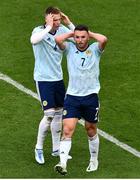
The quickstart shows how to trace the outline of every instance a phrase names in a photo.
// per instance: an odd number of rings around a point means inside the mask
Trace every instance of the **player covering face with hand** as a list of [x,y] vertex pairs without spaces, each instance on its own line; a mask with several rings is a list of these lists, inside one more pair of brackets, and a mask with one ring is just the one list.
[[[59,156],[60,137],[62,124],[62,118],[63,104],[65,93],[65,89],[63,79],[63,75],[61,66],[62,56],[62,52],[56,44],[55,40],[55,36],[69,32],[74,29],[74,25],[71,22],[69,18],[64,14],[56,7],[48,7],[45,12],[45,24],[41,26],[36,27],[33,31],[30,40],[32,44],[35,60],[34,75],[34,79],[36,83],[37,92],[41,102],[42,108],[44,112],[43,118],[41,119],[38,130],[37,141],[35,147],[35,157],[36,161],[40,164],[44,164],[45,162],[43,152],[43,147],[45,138],[48,132],[49,128],[51,129],[52,137],[52,156]],[[60,23],[61,21],[69,27],[69,29]]]
[[[78,121],[78,119],[83,118],[85,121],[85,128],[87,132],[88,137],[89,149],[90,155],[89,164],[86,170],[88,172],[97,170],[98,166],[99,136],[98,138],[97,127],[99,107],[99,103],[98,94],[100,89],[99,74],[99,64],[101,55],[105,47],[107,42],[107,38],[103,35],[98,33],[90,32],[87,26],[83,25],[78,25],[73,32],[65,33],[67,34],[60,35],[55,38],[56,42],[60,48],[66,52],[67,58],[67,62],[69,77],[69,81],[65,99],[64,103],[63,120],[63,134],[62,139],[60,145],[60,161],[55,167],[56,171],[63,175],[67,174],[67,161],[68,155],[70,151],[72,143],[72,136],[75,130],[76,125]],[[73,37],[76,43],[70,42],[66,42],[67,39]],[[90,39],[97,41],[89,45]]]

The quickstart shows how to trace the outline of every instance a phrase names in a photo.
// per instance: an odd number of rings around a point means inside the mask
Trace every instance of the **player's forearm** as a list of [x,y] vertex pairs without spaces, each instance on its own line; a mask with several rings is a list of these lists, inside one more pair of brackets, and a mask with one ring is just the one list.
[[107,37],[101,34],[92,32],[89,31],[89,35],[91,39],[92,38],[98,41],[98,42],[102,42],[107,41]]
[[89,31],[89,34],[90,38],[95,39],[98,43],[99,41],[99,45],[100,49],[104,49],[105,46],[107,42],[107,37],[101,34],[97,33],[96,33]]
[[68,16],[62,12],[61,11],[61,15],[63,23],[67,26],[68,26],[69,29],[73,31],[75,28],[75,27],[71,21],[70,20]]
[[71,22],[67,25],[70,30],[74,31],[75,27],[73,23]]
[[56,36],[55,40],[57,44],[61,44],[66,40],[72,37],[73,37],[73,32],[68,32],[70,33],[61,34],[63,35]]
[[65,49],[65,46],[64,41],[72,37],[73,37],[73,32],[68,32],[70,33],[63,34],[55,37],[55,40],[60,49],[63,50]]
[[46,28],[39,32],[32,34],[31,38],[30,39],[30,40],[32,44],[36,44],[40,42],[42,39],[43,41],[43,39],[45,36],[52,28],[50,25],[47,25]]

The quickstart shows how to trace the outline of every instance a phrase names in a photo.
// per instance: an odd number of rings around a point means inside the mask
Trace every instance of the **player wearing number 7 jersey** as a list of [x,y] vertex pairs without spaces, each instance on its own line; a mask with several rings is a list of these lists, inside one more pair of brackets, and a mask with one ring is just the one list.
[[[59,172],[60,174],[65,175],[67,172],[67,157],[71,148],[72,139],[71,139],[75,129],[78,119],[83,118],[85,119],[85,127],[87,132],[89,145],[90,157],[89,164],[86,170],[88,172],[97,170],[98,166],[99,138],[97,132],[97,127],[99,106],[98,93],[100,89],[99,76],[99,64],[101,55],[105,47],[107,40],[106,36],[96,33],[90,32],[87,26],[83,25],[78,25],[73,32],[64,34],[56,37],[56,41],[60,48],[66,52],[67,56],[67,62],[69,77],[69,81],[66,96],[64,101],[63,122],[63,135],[62,139],[60,143],[60,163],[55,166],[55,170]],[[74,37],[75,43],[71,42],[63,42],[71,37]],[[96,40],[97,42],[90,44],[89,43],[90,38]]]

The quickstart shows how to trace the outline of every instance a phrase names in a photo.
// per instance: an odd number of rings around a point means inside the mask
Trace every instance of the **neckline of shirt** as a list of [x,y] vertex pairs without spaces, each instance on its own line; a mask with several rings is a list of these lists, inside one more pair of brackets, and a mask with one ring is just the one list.
[[[53,31],[55,32],[49,32],[49,34],[54,35],[56,34],[57,30]],[[44,24],[44,30],[46,28],[46,24]]]
[[81,52],[85,52],[89,47],[89,43],[88,46],[85,48],[87,49],[81,50],[76,46],[76,49]]

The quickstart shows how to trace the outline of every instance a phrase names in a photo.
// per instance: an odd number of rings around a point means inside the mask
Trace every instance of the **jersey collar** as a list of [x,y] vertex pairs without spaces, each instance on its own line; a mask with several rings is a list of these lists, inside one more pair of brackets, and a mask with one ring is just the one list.
[[[54,35],[56,34],[57,30],[53,31],[55,32],[49,32],[49,34]],[[44,25],[44,30],[46,28],[46,24],[44,23],[43,27]]]
[[[77,50],[81,52],[82,52],[86,51],[89,47],[89,43],[87,47],[87,48],[83,50],[78,49],[78,47],[76,45]],[[77,52],[77,51],[76,50],[76,52]]]
[[53,31],[55,32],[49,32],[49,34],[54,35],[56,34],[57,30]]

